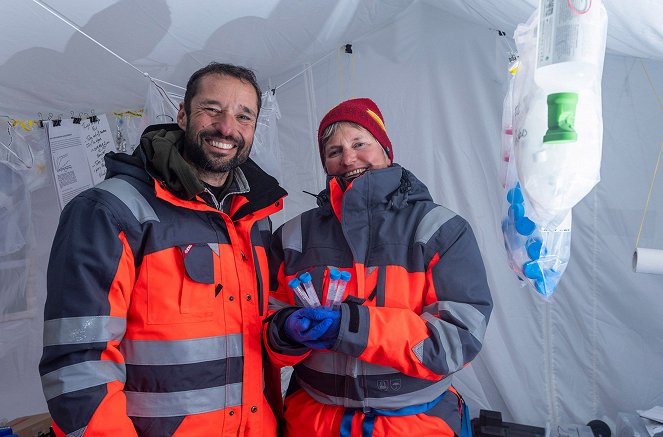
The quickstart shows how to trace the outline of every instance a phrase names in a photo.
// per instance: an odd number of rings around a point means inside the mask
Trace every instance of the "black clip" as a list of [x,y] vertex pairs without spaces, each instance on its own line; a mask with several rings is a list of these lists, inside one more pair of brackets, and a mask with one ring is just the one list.
[[345,47],[345,53],[350,54],[352,54],[353,53],[352,48],[352,44],[346,44]]

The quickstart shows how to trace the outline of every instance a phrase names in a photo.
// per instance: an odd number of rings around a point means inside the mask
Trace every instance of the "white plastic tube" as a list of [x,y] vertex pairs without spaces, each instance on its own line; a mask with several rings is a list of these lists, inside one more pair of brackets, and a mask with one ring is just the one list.
[[301,275],[300,274],[300,279],[308,297],[309,302],[311,303],[311,307],[317,307],[321,306],[319,299],[315,290],[312,283],[312,279],[311,274],[307,272]]
[[327,292],[325,303],[325,307],[332,308],[338,285],[339,280],[341,275],[340,271],[334,268],[330,269],[329,277],[330,279],[328,287]]
[[633,270],[637,273],[663,274],[663,250],[637,247],[633,255]]
[[335,310],[339,308],[344,295],[345,289],[348,283],[351,278],[351,273],[346,271],[341,271],[340,275],[331,306],[330,308]]
[[313,305],[309,298],[309,297],[302,285],[300,279],[294,278],[288,282],[288,285],[298,297],[305,307],[313,307]]

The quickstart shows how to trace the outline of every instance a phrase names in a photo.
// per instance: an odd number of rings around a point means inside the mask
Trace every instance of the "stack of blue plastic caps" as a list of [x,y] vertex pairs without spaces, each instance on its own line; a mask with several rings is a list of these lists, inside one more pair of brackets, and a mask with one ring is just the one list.
[[526,215],[526,201],[518,183],[506,192],[506,198],[508,205],[507,215],[502,222],[502,230],[511,268],[521,280],[526,281],[540,294],[545,297],[552,295],[568,262],[570,243],[570,225],[568,229],[541,230],[534,221]]

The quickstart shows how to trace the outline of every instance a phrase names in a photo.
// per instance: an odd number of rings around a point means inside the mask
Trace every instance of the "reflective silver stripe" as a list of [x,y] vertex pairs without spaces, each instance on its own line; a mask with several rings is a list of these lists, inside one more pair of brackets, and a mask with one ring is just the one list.
[[152,393],[125,391],[127,402],[127,415],[135,417],[162,417],[183,416],[220,410],[229,407],[242,405],[242,383],[236,383],[223,386],[196,390],[161,393]]
[[67,437],[82,437],[84,434],[87,428],[87,426],[84,427],[79,429],[68,434],[67,433]]
[[409,406],[422,404],[431,401],[448,389],[451,384],[451,378],[447,377],[420,390],[402,395],[398,395],[378,398],[365,398],[362,400],[357,400],[348,398],[331,396],[317,390],[299,378],[295,374],[297,381],[304,390],[313,398],[320,403],[328,405],[337,405],[354,408],[360,408],[367,407],[379,409],[397,409]]
[[420,222],[415,233],[415,242],[425,244],[429,241],[433,234],[445,223],[456,215],[453,211],[441,206],[437,206],[425,215]]
[[144,197],[128,182],[122,179],[116,178],[111,178],[103,181],[95,187],[113,194],[129,208],[134,216],[141,224],[151,220],[155,221],[159,221],[158,216]]
[[269,305],[268,306],[269,310],[272,311],[276,311],[283,308],[291,306],[277,299],[270,296],[268,300]]
[[302,238],[301,215],[299,215],[294,218],[290,220],[283,225],[282,234],[282,243],[283,249],[290,249],[302,253]]
[[113,340],[121,340],[125,334],[126,328],[126,318],[106,316],[94,316],[92,317],[77,317],[48,320],[44,322],[44,331],[43,336],[44,346],[105,342]]
[[[428,322],[438,334],[441,343],[439,350],[444,351],[446,358],[448,373],[452,373],[462,368],[464,361],[462,348],[462,344],[458,330],[459,328],[455,325],[451,325],[428,313],[422,313],[421,318]],[[422,362],[426,362],[426,357],[422,357]]]
[[302,365],[310,369],[327,374],[346,375],[356,377],[360,374],[365,375],[372,375],[395,374],[400,372],[392,367],[378,365],[361,360],[356,360],[361,364],[348,369],[347,363],[349,359],[347,355],[334,352],[320,352],[312,351],[310,355],[301,362]]
[[123,383],[126,381],[126,372],[124,364],[116,363],[112,361],[105,360],[101,361],[87,361],[63,367],[42,376],[41,381],[46,401],[60,395],[80,390],[105,384],[114,381],[119,381]]
[[141,365],[174,365],[196,363],[224,359],[230,357],[242,357],[243,345],[243,334],[232,334],[225,336],[211,337],[183,340],[123,340],[120,346],[120,351],[124,355],[126,364]]
[[218,256],[220,255],[219,244],[217,243],[208,243],[208,245],[213,252]]
[[453,319],[462,322],[466,327],[468,332],[481,343],[483,340],[487,327],[486,319],[482,313],[476,308],[470,304],[458,302],[437,301],[439,302],[424,307],[423,311],[432,314],[439,314],[442,320],[447,320],[444,313],[449,313]]
[[271,232],[271,227],[270,220],[267,218],[263,218],[257,222],[258,230],[261,231],[267,231]]

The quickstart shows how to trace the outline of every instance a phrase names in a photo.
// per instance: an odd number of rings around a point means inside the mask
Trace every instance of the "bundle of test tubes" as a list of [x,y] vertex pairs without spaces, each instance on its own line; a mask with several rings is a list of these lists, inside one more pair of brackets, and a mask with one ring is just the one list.
[[[331,268],[329,275],[330,281],[329,283],[325,305],[327,307],[334,310],[339,308],[344,295],[345,288],[351,277],[351,273]],[[321,306],[318,296],[313,286],[311,274],[306,272],[292,279],[287,283],[305,307],[317,307]]]

